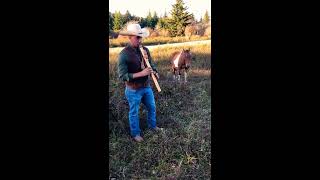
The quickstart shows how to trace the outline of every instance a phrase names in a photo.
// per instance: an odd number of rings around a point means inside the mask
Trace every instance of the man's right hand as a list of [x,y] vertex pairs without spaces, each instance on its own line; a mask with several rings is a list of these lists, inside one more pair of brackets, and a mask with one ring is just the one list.
[[142,76],[146,76],[150,75],[153,71],[151,67],[146,67],[145,70],[144,68],[142,72],[141,70]]
[[137,73],[134,73],[133,75],[133,79],[146,76],[150,75],[153,71],[151,67],[148,67],[146,68],[141,71]]

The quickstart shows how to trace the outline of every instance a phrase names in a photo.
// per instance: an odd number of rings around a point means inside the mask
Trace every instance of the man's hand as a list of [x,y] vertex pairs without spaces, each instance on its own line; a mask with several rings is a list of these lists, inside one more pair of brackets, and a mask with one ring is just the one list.
[[152,72],[153,74],[153,71],[151,67],[146,67],[145,70],[144,68],[142,72],[141,70],[142,76],[147,76],[151,74]]
[[151,67],[147,67],[141,71],[137,73],[134,73],[133,76],[134,80],[136,78],[147,76],[151,74],[151,73],[156,74],[154,75],[158,78],[156,79],[159,79],[159,74],[157,72],[153,71]]
[[151,67],[150,68],[148,67],[146,68],[141,71],[137,73],[134,73],[133,75],[133,79],[141,77],[144,77],[150,75],[153,71]]

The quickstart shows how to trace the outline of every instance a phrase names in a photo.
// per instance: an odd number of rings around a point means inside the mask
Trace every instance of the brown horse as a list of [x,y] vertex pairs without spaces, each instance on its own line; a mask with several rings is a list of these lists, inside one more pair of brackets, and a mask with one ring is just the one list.
[[187,82],[187,74],[189,67],[190,69],[191,63],[192,55],[190,51],[190,49],[186,50],[183,49],[182,51],[178,52],[174,52],[171,56],[170,60],[171,64],[172,64],[171,69],[173,73],[173,79],[176,80],[176,72],[178,72],[178,81],[180,81],[181,71],[184,70],[184,82]]

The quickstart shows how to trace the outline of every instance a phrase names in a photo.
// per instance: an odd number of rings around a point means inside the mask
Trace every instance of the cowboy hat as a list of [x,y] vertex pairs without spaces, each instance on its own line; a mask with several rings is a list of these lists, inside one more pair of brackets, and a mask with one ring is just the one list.
[[128,36],[132,35],[135,36],[139,36],[144,38],[149,36],[149,32],[146,28],[142,28],[142,30],[139,24],[129,24],[126,31],[120,31],[119,34],[121,35]]

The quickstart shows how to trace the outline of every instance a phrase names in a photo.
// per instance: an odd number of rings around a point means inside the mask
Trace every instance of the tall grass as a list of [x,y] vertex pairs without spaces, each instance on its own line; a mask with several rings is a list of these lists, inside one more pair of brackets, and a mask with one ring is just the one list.
[[171,78],[169,58],[174,51],[181,50],[173,47],[157,49],[152,50],[151,54],[160,72],[160,77],[159,81],[162,91],[161,93],[156,92],[153,86],[156,101],[157,111],[157,122],[160,127],[165,127],[164,131],[157,133],[153,133],[147,129],[145,108],[141,105],[140,114],[140,125],[145,141],[138,143],[133,142],[129,134],[128,115],[129,107],[124,95],[124,84],[117,79],[117,60],[118,54],[109,54],[109,152],[109,167],[110,177],[116,177],[120,179],[210,179],[211,175],[211,111],[211,92],[210,88],[211,80],[211,62],[210,45],[200,45],[196,46],[186,46],[181,48],[190,48],[195,57],[189,75],[189,82],[186,84],[173,82]]
[[[189,39],[185,37],[172,37],[174,38],[168,37],[164,37],[158,36],[160,37],[149,37],[144,39],[143,41],[144,45],[155,45],[171,43],[186,42],[190,41],[203,40],[207,40],[211,38],[207,36],[191,36],[190,39]],[[128,38],[127,37],[123,37],[121,38],[113,39],[109,39],[109,46],[110,48],[115,47],[121,47],[125,46],[128,42]]]

